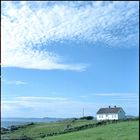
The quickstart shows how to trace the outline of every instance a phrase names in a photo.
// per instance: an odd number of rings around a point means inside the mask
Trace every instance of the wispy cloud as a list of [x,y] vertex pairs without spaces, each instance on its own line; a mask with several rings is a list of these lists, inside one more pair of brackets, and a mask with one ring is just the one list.
[[[62,58],[57,54],[47,51],[47,47],[49,43],[54,41],[59,42],[65,40],[82,41],[82,40],[94,43],[98,42],[102,43],[106,46],[117,47],[126,47],[129,43],[129,46],[138,46],[138,2],[8,2],[4,1],[6,2],[2,2],[2,55],[2,66],[9,67],[16,67],[38,69],[56,69],[71,70],[82,71],[86,69],[88,65],[83,63],[74,64],[64,63]],[[37,49],[35,46],[39,44]],[[45,43],[45,45],[41,44]]]
[[136,93],[94,93],[96,94],[93,93],[92,95],[106,97],[119,97],[117,96],[122,97],[137,97]]
[[37,101],[35,100],[41,101],[39,100],[53,101],[67,101],[68,99],[67,98],[57,97],[48,97],[44,96],[46,97],[42,96],[44,97],[40,96],[26,96],[22,97],[16,97],[16,99],[22,100],[33,101]]
[[133,102],[137,103],[139,98],[138,93],[137,94],[135,93],[98,93],[94,94],[91,94],[94,96],[107,99],[107,98],[111,101],[116,101],[120,102],[124,101],[129,102]]
[[[33,116],[40,117],[50,116],[57,117],[81,117],[83,108],[85,109],[85,115],[95,115],[99,108],[102,107],[108,107],[108,105],[114,106],[114,101],[115,103],[115,105],[120,106],[124,108],[124,110],[129,111],[126,113],[133,112],[134,112],[134,109],[138,109],[138,102],[133,102],[133,105],[129,100],[122,100],[122,101],[116,104],[115,100],[112,102],[108,102],[101,100],[97,102],[93,101],[82,101],[77,99],[77,100],[70,98],[61,97],[35,96],[20,96],[16,97],[12,97],[9,99],[3,98],[1,103],[2,107],[1,106],[2,115],[6,117],[6,116],[11,117],[19,117],[23,116],[30,117],[35,117]],[[125,101],[125,105],[124,102],[124,101]]]
[[[19,116],[21,117],[24,113],[24,116],[29,117],[33,116],[40,117],[48,116],[61,117],[78,117],[82,115],[82,110],[84,106],[85,110],[86,115],[92,115],[93,111],[96,112],[97,108],[100,106],[99,103],[85,102],[74,100],[68,98],[58,97],[45,97],[47,96],[41,97],[31,96],[28,96],[24,97],[15,97],[10,99],[3,99],[2,102],[2,115],[5,116]],[[30,110],[30,113],[26,114],[29,110]]]
[[137,100],[137,103],[139,99],[137,98],[129,98],[125,97],[127,98],[121,98],[113,99],[111,100],[118,101],[132,101],[136,102]]
[[23,81],[17,80],[13,81],[2,79],[1,81],[5,84],[7,84],[12,85],[10,84],[17,85],[24,85],[28,83]]

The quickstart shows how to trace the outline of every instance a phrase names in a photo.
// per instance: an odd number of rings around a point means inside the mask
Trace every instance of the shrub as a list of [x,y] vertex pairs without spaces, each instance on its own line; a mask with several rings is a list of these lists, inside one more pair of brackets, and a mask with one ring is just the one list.
[[10,131],[6,128],[2,127],[1,130],[2,131]]
[[40,138],[43,138],[47,136],[43,133],[38,134],[40,135]]
[[72,120],[78,120],[78,118],[72,118]]
[[18,139],[19,140],[33,140],[33,139],[25,135],[21,135]]
[[9,129],[12,131],[19,129],[18,128],[18,126],[12,125],[12,127],[11,125]]
[[135,121],[139,120],[139,116],[132,119],[135,120],[137,120]]
[[3,128],[2,126],[1,130],[1,134],[5,134],[10,131],[6,128]]
[[34,125],[34,123],[32,122],[30,123],[28,123],[27,126]]
[[81,120],[84,119],[89,120],[93,120],[94,117],[92,116],[85,116],[80,118]]

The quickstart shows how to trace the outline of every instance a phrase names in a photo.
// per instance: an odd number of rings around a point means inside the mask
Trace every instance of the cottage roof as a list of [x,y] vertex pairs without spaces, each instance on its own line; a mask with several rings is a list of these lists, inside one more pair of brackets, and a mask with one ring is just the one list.
[[116,107],[112,108],[111,107],[107,108],[100,108],[97,113],[97,114],[101,114],[114,113],[118,113],[119,110],[123,108],[119,107]]

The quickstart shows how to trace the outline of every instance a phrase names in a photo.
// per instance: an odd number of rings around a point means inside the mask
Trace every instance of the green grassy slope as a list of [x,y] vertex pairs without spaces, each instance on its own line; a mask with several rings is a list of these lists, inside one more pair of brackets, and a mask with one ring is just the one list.
[[138,121],[131,121],[129,122],[122,122],[115,124],[109,124],[105,126],[102,126],[85,130],[80,131],[76,132],[69,133],[61,135],[45,138],[39,140],[138,140],[139,138],[138,132],[139,130],[138,125]]
[[66,127],[66,126],[70,124],[72,126],[70,127],[80,126],[86,124],[96,123],[92,120],[77,120],[73,122],[72,120],[67,120],[65,121],[56,122],[52,123],[54,122],[48,123],[41,123],[29,126],[24,128],[19,128],[21,129],[16,130],[9,134],[7,134],[5,135],[10,137],[8,138],[13,138],[11,139],[17,138],[22,135],[24,134],[25,135],[29,137],[31,137],[35,139],[39,138],[41,136],[39,135],[45,134],[45,135],[49,133],[55,132],[59,132],[64,130]]

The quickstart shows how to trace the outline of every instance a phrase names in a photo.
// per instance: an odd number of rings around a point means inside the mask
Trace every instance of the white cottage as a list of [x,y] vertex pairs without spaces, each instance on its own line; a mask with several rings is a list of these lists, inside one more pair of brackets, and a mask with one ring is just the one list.
[[96,114],[97,120],[114,120],[125,119],[125,114],[124,110],[120,107],[115,107],[117,106],[111,107],[110,106],[107,108],[100,108]]

